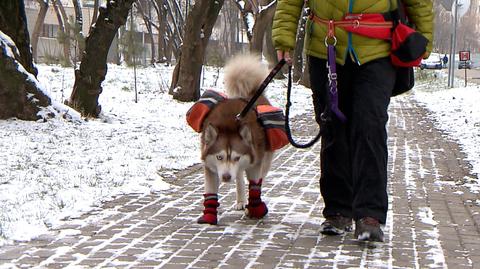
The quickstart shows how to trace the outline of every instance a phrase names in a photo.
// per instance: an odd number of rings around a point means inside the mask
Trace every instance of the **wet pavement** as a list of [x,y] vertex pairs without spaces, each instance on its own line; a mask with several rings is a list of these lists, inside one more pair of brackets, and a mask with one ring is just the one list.
[[[202,212],[203,192],[203,173],[200,166],[194,166],[168,179],[170,190],[147,194],[132,194],[120,196],[102,205],[99,209],[74,219],[65,220],[63,225],[32,241],[20,242],[0,248],[0,268],[262,268],[480,268],[480,194],[469,191],[468,184],[475,176],[469,173],[470,168],[454,139],[436,129],[423,109],[408,95],[393,99],[390,107],[389,136],[389,182],[388,187],[390,206],[385,231],[385,243],[364,243],[354,240],[352,232],[342,236],[323,236],[319,232],[322,216],[323,201],[319,193],[319,143],[307,150],[286,147],[276,153],[271,172],[264,181],[262,195],[269,209],[268,215],[262,220],[250,220],[234,208],[235,194],[234,184],[222,184],[219,193],[219,225],[200,225],[195,222]],[[307,116],[292,123],[298,139],[317,131]]]

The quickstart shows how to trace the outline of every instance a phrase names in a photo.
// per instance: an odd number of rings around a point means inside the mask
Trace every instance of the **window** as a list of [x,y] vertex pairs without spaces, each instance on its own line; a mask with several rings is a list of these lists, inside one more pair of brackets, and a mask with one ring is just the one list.
[[43,37],[56,38],[58,34],[59,29],[59,25],[45,24],[44,23],[41,35]]

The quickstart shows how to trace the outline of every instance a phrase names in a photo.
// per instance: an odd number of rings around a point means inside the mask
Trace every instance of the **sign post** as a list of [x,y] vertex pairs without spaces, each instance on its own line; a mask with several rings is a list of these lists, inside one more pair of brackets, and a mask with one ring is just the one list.
[[455,57],[456,46],[457,40],[456,41],[457,22],[458,18],[460,18],[465,15],[468,10],[470,6],[470,0],[453,0],[452,7],[451,7],[453,23],[452,27],[451,36],[450,56],[449,65],[448,83],[448,87],[452,88],[454,87]]
[[467,85],[467,68],[468,64],[467,61],[470,61],[470,51],[459,51],[459,58],[460,62],[459,67],[461,66],[465,71],[465,88]]
[[450,55],[448,81],[448,87],[453,88],[454,86],[454,82],[455,62],[456,40],[457,21],[458,15],[458,1],[460,0],[455,0],[453,4],[452,10],[453,14],[453,25],[451,37]]

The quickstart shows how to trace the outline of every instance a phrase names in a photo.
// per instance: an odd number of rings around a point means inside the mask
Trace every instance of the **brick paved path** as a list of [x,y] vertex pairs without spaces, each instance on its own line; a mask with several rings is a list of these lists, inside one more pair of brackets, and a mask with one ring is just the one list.
[[[85,267],[112,268],[445,268],[480,268],[480,195],[470,193],[463,183],[472,177],[457,144],[434,128],[431,122],[427,120],[426,112],[407,96],[392,100],[391,111],[389,149],[390,154],[389,173],[390,210],[385,228],[385,243],[366,244],[355,241],[351,233],[340,237],[327,237],[319,234],[319,227],[323,219],[321,215],[323,203],[319,193],[319,144],[309,151],[288,147],[279,152],[274,161],[273,170],[264,183],[264,196],[269,208],[268,216],[260,221],[246,219],[241,212],[234,210],[234,184],[221,185],[219,226],[199,225],[195,221],[202,211],[203,176],[200,169],[195,167],[172,180],[172,190],[148,195],[124,195],[104,204],[102,209],[65,222],[64,226],[33,241],[0,248],[0,267],[80,268]],[[294,125],[313,132],[306,122],[297,121]]]

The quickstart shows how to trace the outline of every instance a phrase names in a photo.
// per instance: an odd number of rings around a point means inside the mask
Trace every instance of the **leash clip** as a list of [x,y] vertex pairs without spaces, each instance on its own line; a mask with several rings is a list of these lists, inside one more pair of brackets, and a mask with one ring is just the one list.
[[[336,46],[337,42],[337,38],[334,36],[328,37],[330,36],[326,36],[324,42],[326,47],[330,46],[328,45]],[[330,44],[329,40],[330,42],[332,39],[332,43]]]
[[360,21],[358,20],[354,20],[353,23],[353,28],[357,28],[360,27]]
[[[335,23],[333,20],[329,20],[328,25],[328,32],[326,37],[325,38],[324,43],[325,41],[325,46],[328,47],[329,45],[333,45],[335,47],[337,43],[337,39],[335,36]],[[331,40],[333,40],[333,43],[329,44],[330,39]]]

